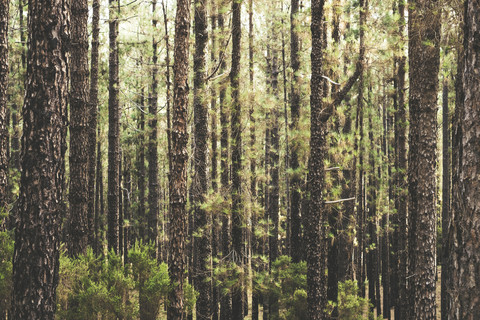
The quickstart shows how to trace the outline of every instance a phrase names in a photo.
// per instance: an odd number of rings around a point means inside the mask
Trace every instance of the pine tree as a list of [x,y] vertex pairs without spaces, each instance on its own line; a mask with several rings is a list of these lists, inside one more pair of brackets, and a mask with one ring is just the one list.
[[478,110],[480,82],[478,78],[479,67],[477,62],[479,58],[478,43],[479,29],[478,22],[480,18],[480,9],[478,1],[466,0],[465,5],[464,28],[464,56],[463,83],[463,108],[461,126],[462,141],[460,147],[459,160],[459,190],[463,191],[455,193],[457,205],[455,209],[455,225],[457,229],[458,245],[457,270],[453,280],[458,293],[458,302],[454,307],[458,319],[474,319],[480,314],[480,305],[476,302],[480,293],[478,283],[478,268],[480,260],[480,250],[477,236],[479,232],[478,220],[479,218],[478,197],[479,188],[477,167],[480,160],[476,151],[479,141],[479,119],[480,115]]
[[64,161],[66,146],[66,135],[68,84],[68,70],[67,41],[70,36],[69,30],[70,12],[69,1],[56,0],[54,1],[38,1],[29,6],[29,17],[28,21],[29,41],[27,78],[23,117],[24,123],[22,145],[20,193],[18,201],[18,216],[15,227],[15,245],[13,261],[13,287],[11,319],[54,319],[56,307],[56,289],[58,282],[61,219],[63,215]]
[[177,3],[177,9],[175,23],[175,34],[174,53],[175,57],[174,68],[174,89],[171,139],[172,146],[170,178],[169,185],[171,214],[170,219],[169,237],[170,241],[169,250],[169,270],[170,280],[174,285],[169,295],[169,304],[167,312],[167,317],[172,320],[183,319],[183,287],[185,267],[185,259],[184,255],[185,247],[187,213],[186,209],[187,187],[187,162],[188,158],[187,149],[188,138],[187,127],[187,115],[189,87],[188,82],[189,31],[190,27],[190,1],[180,0]]
[[439,62],[440,15],[439,1],[431,1],[417,0],[409,4],[409,71],[410,87],[409,96],[410,118],[408,176],[409,239],[408,244],[408,275],[415,275],[409,280],[407,296],[410,300],[410,311],[408,315],[408,319],[435,319],[436,315],[435,289],[436,279],[436,183],[435,174],[436,170],[437,128],[437,101]]
[[118,232],[119,228],[119,99],[118,101],[119,86],[118,43],[117,44],[118,30],[118,26],[119,4],[118,0],[109,0],[109,87],[108,89],[109,93],[108,108],[109,112],[108,117],[109,121],[108,142],[108,237],[108,249],[118,253],[119,241],[119,236]]
[[73,41],[71,41],[71,74],[70,111],[70,183],[69,196],[70,208],[69,254],[76,256],[86,252],[93,219],[93,212],[88,211],[89,197],[88,191],[89,181],[89,154],[85,151],[88,147],[88,141],[90,130],[89,114],[88,77],[88,32],[87,28],[88,12],[88,4],[87,0],[72,1],[72,23],[71,34]]
[[[8,32],[9,10],[9,0],[2,0],[0,3],[0,212],[6,211],[7,207],[7,189],[8,167],[8,159],[7,155],[8,145],[8,135],[7,98],[8,74],[9,67],[8,60]],[[2,222],[0,219],[0,230],[2,227]]]

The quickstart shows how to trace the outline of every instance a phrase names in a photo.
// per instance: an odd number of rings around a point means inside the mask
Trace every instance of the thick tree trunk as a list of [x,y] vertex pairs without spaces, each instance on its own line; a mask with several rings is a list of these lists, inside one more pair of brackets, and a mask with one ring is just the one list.
[[[148,162],[148,202],[149,206],[148,223],[148,229],[147,236],[148,241],[154,245],[154,254],[156,258],[157,248],[158,250],[158,226],[159,204],[158,164],[158,146],[157,141],[158,135],[157,131],[158,93],[158,63],[157,47],[158,43],[156,37],[155,38],[156,31],[154,31],[154,35],[152,39],[152,48],[153,52],[152,63],[152,80],[151,93],[149,97],[149,119],[148,123],[149,129],[149,136],[147,152]],[[156,14],[156,8],[157,0],[152,1],[152,25],[155,30],[157,25]]]
[[108,250],[112,250],[118,254],[118,244],[119,214],[119,102],[118,98],[119,88],[119,82],[118,49],[118,45],[117,41],[118,31],[119,0],[109,0],[109,91],[108,110],[109,108],[108,153],[108,234],[107,238],[108,242]]
[[66,145],[66,136],[68,85],[68,70],[67,43],[70,36],[69,26],[70,16],[69,1],[57,0],[53,1],[38,1],[29,7],[28,31],[29,35],[28,64],[25,101],[23,110],[22,167],[18,205],[18,215],[15,227],[15,245],[13,261],[13,287],[11,319],[54,319],[56,307],[56,288],[58,283],[60,235],[61,221],[63,216],[64,160]]
[[408,183],[409,232],[408,253],[409,253],[408,268],[409,279],[407,296],[410,300],[410,306],[409,319],[435,319],[436,315],[435,289],[436,279],[436,196],[437,98],[439,61],[440,19],[441,14],[438,1],[417,0],[409,4],[409,66],[410,94],[409,99],[410,117]]
[[88,12],[88,4],[87,0],[72,1],[71,56],[71,73],[70,110],[70,179],[69,200],[70,204],[69,239],[68,246],[70,255],[75,256],[86,253],[91,225],[93,225],[93,212],[88,211],[89,199],[88,187],[89,183],[88,176],[89,154],[85,151],[88,147],[89,124],[88,69],[88,32],[87,28]]
[[197,255],[197,261],[195,273],[195,286],[199,293],[196,308],[197,319],[211,319],[211,298],[212,294],[211,269],[211,220],[208,213],[201,207],[205,201],[208,189],[207,171],[208,131],[208,111],[206,95],[205,75],[206,67],[206,48],[208,40],[207,25],[207,15],[206,0],[195,0],[195,29],[194,79],[194,166],[193,197],[195,220],[195,233],[199,235],[195,239],[195,252]]
[[476,319],[480,313],[480,305],[477,300],[480,295],[480,281],[479,277],[480,271],[480,241],[479,237],[480,231],[480,213],[478,195],[480,188],[478,167],[480,162],[478,151],[480,140],[480,114],[478,108],[480,100],[480,82],[478,78],[479,67],[478,60],[480,58],[479,45],[480,28],[478,24],[480,17],[480,3],[476,0],[467,0],[465,4],[464,31],[464,52],[463,89],[464,99],[462,123],[462,134],[460,160],[459,188],[462,192],[457,192],[455,200],[458,204],[455,213],[455,224],[457,228],[458,252],[457,262],[458,270],[454,277],[458,291],[458,304],[454,306],[459,319]]
[[187,147],[188,140],[187,123],[188,93],[189,93],[188,80],[189,33],[190,27],[190,1],[184,0],[178,0],[175,24],[175,35],[174,52],[175,56],[174,69],[174,101],[172,131],[171,130],[172,148],[171,152],[172,165],[170,173],[169,185],[171,214],[169,232],[169,275],[174,286],[169,295],[169,306],[167,312],[168,320],[182,320],[184,300],[183,295],[183,287],[185,267],[185,259],[184,255],[185,247],[187,213],[186,209],[187,187],[187,162],[188,158]]
[[[9,66],[8,61],[8,32],[9,10],[9,0],[1,0],[0,3],[0,211],[6,211],[7,203],[8,199],[7,198],[8,158],[7,154],[8,148],[8,131],[7,102],[8,70]],[[2,227],[2,221],[0,218],[0,230]]]
[[[99,34],[100,30],[99,26],[100,14],[100,4],[99,0],[93,0],[92,9],[93,13],[92,20],[92,37],[91,60],[90,88],[89,97],[89,107],[88,114],[89,118],[88,131],[88,144],[87,148],[88,152],[88,205],[87,209],[89,214],[95,212],[95,183],[96,161],[95,155],[96,143],[98,97],[98,74],[99,52]],[[95,232],[96,217],[94,215],[93,220],[93,225],[89,218],[89,229],[88,242],[92,247],[96,247]]]

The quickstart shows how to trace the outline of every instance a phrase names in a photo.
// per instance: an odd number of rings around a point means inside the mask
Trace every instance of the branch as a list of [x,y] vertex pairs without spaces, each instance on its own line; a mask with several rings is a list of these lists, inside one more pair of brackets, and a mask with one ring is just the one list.
[[[225,53],[226,49],[222,50],[220,60],[219,62],[213,71],[205,80],[206,81],[208,81],[212,79],[212,78],[216,73],[219,69],[223,62],[225,58]],[[227,42],[224,47],[225,48],[227,47],[232,36],[232,33],[230,33],[230,35],[227,41]]]
[[344,202],[349,201],[355,200],[357,198],[353,197],[351,198],[343,199],[332,201],[325,201],[325,204],[332,204]]

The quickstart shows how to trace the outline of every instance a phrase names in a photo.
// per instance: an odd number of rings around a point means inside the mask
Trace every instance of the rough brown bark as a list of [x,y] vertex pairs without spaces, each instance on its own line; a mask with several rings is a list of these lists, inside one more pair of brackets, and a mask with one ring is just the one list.
[[188,80],[189,63],[188,65],[189,49],[190,11],[190,1],[184,0],[178,0],[175,23],[175,30],[174,53],[175,57],[174,66],[174,89],[171,139],[172,143],[171,157],[172,163],[169,180],[170,205],[171,213],[169,231],[169,270],[170,280],[174,287],[169,294],[169,304],[167,312],[167,318],[173,320],[183,320],[183,287],[185,267],[185,259],[184,255],[185,249],[186,227],[187,213],[186,208],[187,186],[187,162],[188,158],[187,147],[188,140],[187,123],[188,93],[189,93]]
[[70,216],[69,227],[70,231],[68,244],[69,254],[75,256],[86,253],[91,227],[93,223],[93,212],[88,210],[89,200],[88,188],[89,184],[88,176],[89,153],[84,151],[88,148],[88,139],[90,131],[89,124],[88,67],[88,32],[87,28],[88,12],[88,4],[87,0],[72,1],[71,53],[71,72],[70,107],[70,123],[69,127],[70,133],[70,186],[69,190]]
[[211,269],[211,224],[209,215],[202,205],[205,201],[208,189],[207,171],[208,133],[208,111],[205,86],[206,62],[206,48],[208,40],[207,23],[206,0],[195,0],[194,30],[195,34],[194,75],[194,147],[194,185],[193,200],[195,213],[195,226],[197,235],[194,245],[196,246],[197,262],[195,273],[195,285],[199,295],[196,306],[196,311],[197,319],[211,319],[211,298],[212,294]]
[[305,231],[307,250],[306,258],[307,264],[307,292],[308,314],[310,320],[324,319],[328,316],[325,311],[327,304],[327,296],[326,292],[327,286],[326,268],[327,260],[327,231],[324,223],[326,218],[323,196],[323,189],[325,176],[324,165],[324,160],[327,154],[327,121],[329,116],[323,114],[324,104],[322,103],[323,87],[323,78],[322,80],[324,47],[323,30],[324,0],[312,0],[312,16],[311,29],[312,35],[311,68],[312,72],[311,79],[311,133],[308,181],[309,203],[306,219],[309,223],[305,225]]
[[439,60],[440,20],[441,12],[438,1],[417,0],[409,3],[409,65],[410,93],[409,97],[410,117],[408,176],[409,239],[408,246],[408,277],[412,277],[408,281],[407,295],[410,299],[408,319],[435,319],[436,315],[435,289],[436,283],[436,189],[437,103]]
[[[231,190],[232,198],[232,244],[234,256],[238,257],[234,261],[238,268],[243,268],[244,260],[243,256],[244,254],[242,237],[243,223],[243,213],[241,180],[242,168],[242,139],[241,114],[242,110],[239,95],[240,60],[241,56],[241,2],[237,1],[232,1],[232,62],[230,76],[232,102],[231,113],[231,125],[232,157],[231,161],[232,165],[232,186]],[[235,286],[232,291],[232,320],[238,320],[243,319],[243,296],[241,286]],[[241,275],[238,283],[243,283],[243,279]]]
[[[7,154],[8,146],[8,131],[7,102],[8,71],[9,67],[8,60],[8,32],[9,10],[9,0],[1,0],[0,3],[0,212],[6,211],[7,199],[8,158]],[[0,229],[3,222],[0,219]]]
[[[91,60],[90,88],[89,97],[89,121],[88,144],[87,148],[88,152],[88,205],[87,209],[89,213],[95,212],[95,180],[96,162],[95,155],[96,143],[97,119],[98,97],[98,72],[99,50],[99,34],[100,30],[99,26],[100,14],[100,4],[99,0],[93,0],[92,9],[93,14],[92,19],[92,37]],[[96,218],[93,216],[93,225],[89,218],[89,244],[94,248],[96,244],[95,237],[95,229]]]
[[118,232],[119,228],[119,102],[118,98],[119,90],[119,83],[118,48],[118,42],[117,44],[118,30],[119,0],[109,0],[109,82],[108,117],[109,121],[108,140],[108,234],[107,238],[108,242],[108,249],[118,253],[119,241],[119,236]]
[[60,235],[61,220],[63,215],[64,161],[66,146],[66,136],[68,84],[68,69],[67,44],[70,37],[70,12],[69,1],[63,0],[30,2],[28,23],[29,37],[28,63],[25,101],[23,111],[23,125],[20,192],[18,203],[18,215],[15,227],[15,245],[13,261],[13,286],[11,319],[54,319],[56,307],[56,289],[58,282]]
[[459,319],[476,319],[480,313],[479,299],[480,295],[480,237],[480,213],[478,195],[480,189],[478,168],[480,161],[479,155],[480,129],[479,121],[480,115],[478,108],[480,100],[480,82],[478,78],[479,67],[480,27],[478,23],[480,16],[480,4],[478,0],[469,0],[465,2],[464,33],[463,100],[463,109],[461,125],[462,129],[461,144],[461,151],[459,161],[460,168],[459,179],[459,191],[455,195],[457,204],[455,214],[455,226],[457,231],[458,249],[457,264],[458,270],[454,276],[458,293],[458,303],[453,307]]
[[[101,142],[97,140],[96,165],[96,180],[95,203],[95,214],[94,235],[95,239],[94,252],[97,255],[103,255],[103,233],[102,231],[104,226],[100,224],[104,216],[104,206],[103,183],[103,170],[102,161]],[[98,136],[100,136],[100,127],[98,127]]]

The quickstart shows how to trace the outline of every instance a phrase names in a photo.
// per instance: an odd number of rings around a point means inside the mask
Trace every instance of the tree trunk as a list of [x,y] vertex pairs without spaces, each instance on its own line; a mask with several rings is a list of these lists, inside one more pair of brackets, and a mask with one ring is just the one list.
[[[232,244],[234,256],[237,256],[234,262],[239,268],[243,266],[243,256],[244,252],[243,247],[242,231],[244,222],[242,218],[243,214],[241,181],[242,167],[242,141],[241,112],[242,112],[239,94],[240,61],[241,55],[241,2],[233,1],[232,4],[232,62],[230,76],[232,104],[231,122],[232,160],[232,186],[231,190],[232,198]],[[239,320],[243,319],[243,296],[241,286],[235,286],[232,291],[232,320]],[[243,283],[243,279],[241,275],[238,283]]]
[[[6,212],[8,200],[7,198],[8,158],[7,152],[8,148],[8,131],[7,102],[8,72],[9,65],[8,62],[8,31],[9,9],[9,0],[1,0],[0,3],[0,212]],[[2,227],[2,219],[0,219],[0,230]]]
[[291,13],[290,17],[291,27],[290,31],[291,43],[291,54],[292,78],[290,102],[291,116],[291,120],[290,129],[293,134],[291,142],[289,166],[294,173],[291,178],[291,243],[291,250],[290,254],[292,258],[292,262],[297,263],[302,259],[302,252],[301,248],[303,243],[302,236],[300,208],[301,206],[301,191],[302,177],[300,173],[299,156],[299,150],[301,142],[296,133],[299,129],[300,112],[299,73],[300,68],[299,49],[298,20],[297,16],[299,7],[299,0],[291,0]]
[[[99,51],[99,34],[100,30],[99,26],[100,14],[100,4],[99,0],[93,0],[92,9],[93,13],[92,22],[92,37],[91,60],[90,88],[89,97],[89,105],[88,146],[87,145],[88,155],[88,205],[87,209],[89,213],[95,212],[95,181],[96,161],[95,157],[97,124],[98,92],[98,73]],[[95,227],[96,219],[94,215],[93,222],[89,220],[89,243],[93,248],[96,244],[96,240],[91,238],[93,234],[94,239],[96,234]]]
[[139,112],[139,117],[140,117],[138,125],[139,129],[138,135],[137,150],[137,162],[136,166],[138,174],[137,175],[138,179],[137,183],[139,192],[138,197],[138,211],[137,215],[139,239],[145,242],[146,238],[146,221],[145,194],[146,193],[145,176],[145,113],[143,109],[144,105],[144,90],[142,89],[140,97],[140,105],[142,109]]
[[70,204],[69,239],[68,246],[70,255],[75,256],[86,253],[87,246],[89,242],[90,227],[93,223],[93,212],[88,212],[89,198],[88,189],[89,183],[88,176],[89,154],[84,151],[88,149],[89,121],[88,73],[88,32],[87,28],[88,12],[88,4],[87,0],[72,1],[72,19],[71,38],[71,72],[70,113],[70,181],[69,200]]
[[[104,208],[103,185],[103,173],[102,160],[101,143],[99,139],[97,142],[96,179],[95,206],[95,221],[94,232],[95,240],[94,253],[97,255],[103,255],[104,248],[103,247],[103,225],[101,225],[101,221],[103,221],[104,213]],[[100,127],[98,127],[98,135],[100,138]]]
[[66,136],[68,85],[68,75],[67,40],[70,36],[69,30],[70,12],[69,1],[57,0],[53,1],[38,1],[29,7],[28,29],[29,33],[28,67],[23,117],[24,124],[23,128],[20,191],[18,203],[18,215],[15,227],[15,245],[13,261],[13,287],[11,319],[54,319],[56,308],[56,289],[58,282],[61,221],[63,216],[64,160],[66,145]]
[[119,242],[118,238],[119,220],[119,102],[118,98],[119,88],[119,78],[118,74],[119,70],[118,61],[118,45],[117,41],[118,31],[119,0],[109,0],[109,92],[108,107],[109,111],[108,152],[108,245],[108,251],[112,250],[116,253],[118,253]]
[[[221,134],[220,138],[221,150],[221,171],[220,175],[221,183],[221,192],[225,202],[228,203],[229,181],[229,168],[228,164],[229,154],[229,128],[228,116],[229,114],[226,102],[226,81],[222,81],[220,88],[219,98],[220,106],[220,114]],[[224,213],[222,216],[222,252],[224,260],[229,256],[230,252],[231,233],[229,223],[229,213]],[[232,302],[230,292],[222,293],[221,295],[220,319],[230,319],[232,316]],[[224,46],[221,45],[219,54],[220,66],[220,74],[224,74],[226,67],[226,52]],[[224,17],[223,13],[224,7],[223,1],[219,9],[218,22],[218,26],[222,34],[225,34],[224,25]]]
[[197,257],[195,286],[199,293],[196,308],[197,319],[211,319],[211,298],[212,294],[211,271],[211,234],[209,214],[202,206],[205,201],[208,189],[207,171],[208,131],[208,111],[205,87],[206,55],[206,48],[208,40],[207,23],[206,0],[195,0],[195,28],[194,79],[194,151],[194,176],[193,187],[194,185],[193,200],[195,213],[195,232],[199,235],[195,238],[195,242]]
[[323,88],[323,69],[324,41],[323,34],[324,0],[312,0],[312,17],[311,28],[312,34],[311,69],[312,73],[311,80],[311,133],[308,181],[309,203],[306,219],[309,223],[305,225],[307,250],[307,292],[308,314],[310,320],[324,319],[328,316],[325,311],[327,304],[327,297],[326,293],[327,285],[326,269],[327,259],[327,230],[324,223],[326,218],[323,190],[325,180],[324,161],[327,154],[327,127],[328,115],[321,116],[324,106],[322,102]]
[[149,129],[149,136],[147,152],[148,162],[148,201],[149,207],[147,240],[154,245],[154,255],[156,256],[158,245],[157,241],[158,233],[159,198],[158,169],[158,148],[157,144],[158,132],[157,134],[158,90],[158,71],[157,40],[155,36],[157,24],[156,15],[156,8],[157,0],[152,1],[152,25],[155,31],[152,40],[153,57],[152,58],[152,82],[149,106],[149,119],[148,123]]
[[171,282],[175,285],[169,294],[169,306],[167,312],[168,320],[183,320],[183,287],[185,267],[185,259],[184,254],[185,246],[187,213],[186,209],[187,187],[187,162],[188,158],[187,147],[188,140],[187,123],[188,95],[189,91],[188,82],[188,69],[190,17],[190,1],[184,0],[178,0],[175,24],[175,35],[174,52],[175,56],[174,69],[174,98],[173,119],[171,135],[172,145],[171,155],[172,163],[169,182],[170,202],[171,214],[169,232],[169,273]]
[[416,0],[409,4],[409,66],[410,94],[409,99],[410,117],[408,183],[409,233],[408,251],[409,255],[408,273],[411,278],[408,283],[408,291],[407,295],[410,299],[410,306],[409,319],[435,319],[436,313],[435,291],[436,277],[436,195],[437,101],[439,61],[440,21],[440,9],[437,1]]
[[462,123],[462,134],[460,160],[459,190],[463,191],[456,193],[458,205],[455,212],[455,224],[457,228],[458,246],[458,271],[454,278],[458,292],[458,303],[455,308],[460,319],[476,319],[480,313],[480,306],[477,301],[480,294],[479,282],[480,248],[478,236],[480,232],[479,222],[480,216],[478,194],[480,190],[479,175],[477,171],[480,160],[478,154],[478,146],[480,141],[479,126],[480,114],[478,108],[480,97],[480,82],[478,78],[479,67],[478,63],[479,55],[478,45],[480,32],[478,24],[480,17],[480,8],[477,0],[467,0],[465,4],[464,31],[464,54],[463,87],[464,99]]
[[[131,173],[131,162],[129,157],[124,153],[124,158],[123,183],[123,209],[124,213],[123,215],[124,219],[123,230],[123,237],[124,261],[124,265],[128,265],[128,253],[130,246],[131,207],[131,196],[132,192]],[[129,220],[128,224],[124,223]]]

